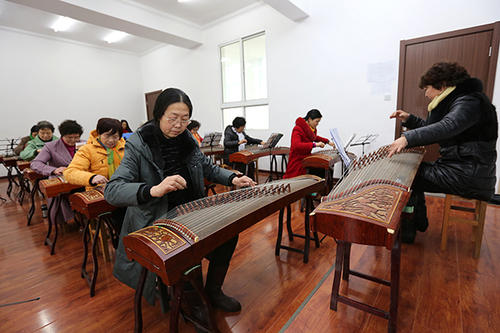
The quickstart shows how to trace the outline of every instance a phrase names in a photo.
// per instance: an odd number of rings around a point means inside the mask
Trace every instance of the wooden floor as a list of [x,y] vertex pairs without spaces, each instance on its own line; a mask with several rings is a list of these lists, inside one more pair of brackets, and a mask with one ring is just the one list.
[[[27,200],[23,206],[9,199],[6,203],[0,204],[0,304],[4,304],[41,298],[30,302],[0,307],[0,332],[132,332],[134,324],[133,307],[133,290],[123,285],[112,276],[112,262],[105,263],[100,256],[100,268],[95,297],[90,298],[86,282],[79,277],[82,253],[81,233],[76,230],[64,233],[58,242],[55,255],[51,256],[43,241],[48,226],[38,207],[31,226],[26,226]],[[237,314],[217,313],[218,326],[222,332],[387,332],[387,324],[385,320],[339,303],[337,313],[328,309],[333,276],[332,271],[336,246],[332,239],[326,238],[319,249],[313,247],[308,264],[303,264],[301,254],[282,252],[278,258],[273,254],[277,229],[277,214],[274,214],[240,235],[240,239],[224,287],[226,293],[235,297],[241,302],[243,309]],[[430,224],[429,230],[424,234],[418,234],[414,245],[403,245],[398,332],[498,332],[500,325],[500,225],[500,209],[489,205],[480,259],[472,259],[471,228],[465,225],[451,226],[449,233],[448,251],[439,251],[443,199],[434,197],[428,199]],[[386,249],[353,245],[351,262],[354,269],[389,279],[389,253]],[[388,309],[389,288],[351,276],[350,282],[341,284],[341,292],[354,298]],[[168,314],[162,314],[159,305],[153,307],[143,303],[145,332],[168,332]],[[295,206],[294,217],[294,230],[302,230],[303,216]],[[194,327],[181,321],[181,332],[194,332]],[[6,183],[3,179],[0,183],[0,194],[5,197]],[[293,245],[302,246],[303,240],[294,240]]]

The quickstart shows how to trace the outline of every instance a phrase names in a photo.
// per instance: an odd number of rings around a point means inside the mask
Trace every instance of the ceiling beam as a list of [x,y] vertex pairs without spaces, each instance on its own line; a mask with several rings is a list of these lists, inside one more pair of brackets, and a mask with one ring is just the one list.
[[131,6],[125,2],[113,0],[102,1],[98,0],[8,0],[12,2],[38,9],[92,24],[114,30],[122,31],[132,35],[168,44],[190,49],[195,48],[201,45],[201,29],[196,28],[180,22],[171,18]]
[[262,0],[267,4],[288,18],[293,21],[299,21],[304,19],[310,16],[304,11],[289,0]]

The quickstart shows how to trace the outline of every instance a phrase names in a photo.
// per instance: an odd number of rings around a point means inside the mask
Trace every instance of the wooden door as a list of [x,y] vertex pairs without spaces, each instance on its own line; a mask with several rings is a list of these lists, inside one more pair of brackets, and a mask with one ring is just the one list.
[[146,108],[147,114],[147,119],[148,121],[152,119],[153,119],[153,112],[155,103],[158,96],[162,91],[163,90],[158,90],[156,91],[145,93]]
[[[400,41],[400,58],[397,107],[425,119],[428,113],[427,106],[430,101],[424,96],[424,91],[418,88],[420,77],[436,62],[456,62],[464,66],[472,77],[478,78],[483,82],[485,94],[491,99],[493,94],[493,90],[498,53],[500,30],[500,21],[496,23],[434,35],[408,40]],[[439,145],[435,144],[426,147],[427,152],[423,160],[430,161],[436,160],[439,156]],[[395,138],[400,137],[402,129],[401,122],[397,121],[396,125]]]

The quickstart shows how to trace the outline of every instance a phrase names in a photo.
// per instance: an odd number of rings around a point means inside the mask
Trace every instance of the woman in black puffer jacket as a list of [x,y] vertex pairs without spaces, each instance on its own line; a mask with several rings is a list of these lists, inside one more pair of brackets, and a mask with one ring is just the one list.
[[490,200],[495,190],[496,176],[496,142],[498,135],[498,126],[496,110],[482,90],[482,84],[480,80],[470,77],[465,68],[455,63],[436,63],[421,78],[419,87],[425,90],[425,94],[431,101],[428,107],[429,115],[425,120],[398,109],[389,117],[400,119],[409,130],[403,133],[401,137],[393,142],[390,148],[390,156],[406,147],[412,147],[439,143],[441,157],[435,162],[423,162],[420,166],[412,187],[413,192],[409,204],[414,206],[415,210],[412,220],[405,220],[402,224],[403,241],[409,243],[413,242],[417,230],[426,231],[428,224],[426,213],[424,192],[448,193],[481,200]]

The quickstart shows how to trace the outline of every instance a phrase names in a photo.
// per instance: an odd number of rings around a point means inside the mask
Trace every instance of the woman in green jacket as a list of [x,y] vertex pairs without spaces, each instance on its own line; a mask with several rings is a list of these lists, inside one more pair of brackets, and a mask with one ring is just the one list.
[[33,160],[41,150],[47,142],[56,141],[59,138],[53,134],[54,130],[54,126],[50,122],[46,121],[40,121],[37,125],[39,129],[38,134],[34,139],[29,141],[23,151],[19,154],[20,158],[24,160],[29,161]]

